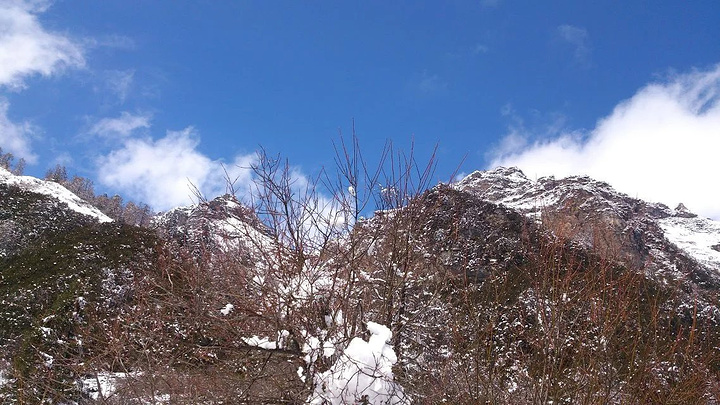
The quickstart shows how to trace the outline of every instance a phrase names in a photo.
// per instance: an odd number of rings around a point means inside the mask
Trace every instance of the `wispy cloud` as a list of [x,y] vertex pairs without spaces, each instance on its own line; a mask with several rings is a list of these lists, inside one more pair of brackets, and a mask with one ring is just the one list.
[[423,71],[421,76],[418,81],[416,86],[418,91],[424,94],[429,94],[438,92],[446,90],[448,85],[439,75],[435,74],[430,74],[426,71]]
[[473,48],[471,52],[473,55],[477,55],[486,53],[489,51],[489,47],[483,44],[477,43]]
[[10,104],[4,99],[0,97],[0,146],[6,152],[10,152],[19,157],[23,158],[30,163],[35,163],[38,157],[32,152],[30,144],[31,137],[35,134],[36,130],[29,122],[15,123],[10,120],[7,116],[7,111]]
[[47,7],[47,3],[26,1],[1,1],[0,6],[0,60],[0,85],[15,90],[22,89],[25,85],[25,81],[29,76],[36,75],[50,76],[59,72],[68,67],[82,67],[85,63],[82,47],[65,35],[48,31],[38,21],[37,14],[43,12]]
[[458,50],[449,51],[444,54],[444,57],[451,60],[456,61],[471,59],[477,58],[480,54],[481,55],[485,54],[490,51],[490,47],[482,43],[476,43],[470,46],[466,46]]
[[123,138],[128,136],[138,129],[150,127],[151,115],[149,114],[132,114],[128,112],[122,112],[120,116],[116,118],[103,118],[96,123],[89,129],[88,133],[92,135],[97,135],[110,138]]
[[252,174],[249,166],[256,159],[255,155],[239,155],[224,168],[221,161],[212,159],[197,150],[200,142],[198,135],[191,126],[180,131],[168,131],[164,137],[157,140],[149,139],[130,139],[120,148],[99,159],[98,164],[100,182],[133,198],[148,203],[156,209],[163,210],[182,205],[187,205],[193,201],[191,187],[196,187],[209,197],[225,193],[225,169],[232,179],[237,179],[235,186],[237,190],[250,189]]
[[720,64],[711,69],[671,76],[661,81],[650,84],[639,90],[633,97],[618,104],[610,115],[604,118],[590,131],[563,131],[548,138],[541,135],[521,133],[511,131],[493,156],[491,166],[518,166],[530,176],[547,176],[589,175],[600,180],[606,181],[627,194],[673,206],[682,202],[692,210],[702,215],[720,219],[720,190],[717,186],[717,176],[720,171],[720,131]]
[[107,35],[97,38],[88,38],[84,39],[83,43],[86,47],[95,48],[113,48],[123,50],[132,50],[136,48],[136,42],[131,38],[126,36],[120,35],[114,34],[116,35]]
[[572,46],[574,50],[573,56],[575,62],[581,65],[589,65],[591,62],[591,52],[589,44],[588,33],[585,28],[564,24],[566,25],[561,25],[557,28],[557,32],[560,38]]
[[104,87],[116,96],[120,102],[120,105],[124,103],[130,93],[134,80],[135,70],[111,70],[104,73],[105,83]]

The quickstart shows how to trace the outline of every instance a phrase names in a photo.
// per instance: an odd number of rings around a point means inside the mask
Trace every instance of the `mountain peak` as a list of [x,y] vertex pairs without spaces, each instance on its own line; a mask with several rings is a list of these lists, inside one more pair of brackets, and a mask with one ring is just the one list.
[[689,258],[699,263],[711,272],[715,278],[720,278],[720,254],[714,246],[720,245],[720,223],[704,218],[699,218],[681,203],[674,211],[663,204],[646,202],[617,191],[610,184],[584,176],[574,176],[558,179],[554,177],[542,177],[535,180],[528,179],[520,169],[500,167],[489,171],[476,171],[454,185],[455,189],[469,193],[483,200],[512,209],[552,228],[557,232],[572,235],[573,239],[585,245],[597,248],[607,249],[619,247],[605,246],[607,237],[616,242],[628,261],[643,266],[648,265],[662,272],[688,266],[677,262],[679,256],[669,252],[679,248]]
[[500,166],[494,169],[483,171],[475,171],[463,178],[459,183],[470,184],[476,183],[484,181],[503,179],[516,182],[525,182],[529,180],[519,168],[513,167],[508,168]]
[[674,212],[674,216],[678,217],[691,218],[697,217],[697,214],[692,213],[683,203],[679,203],[677,207],[675,208]]
[[202,201],[194,205],[183,207],[179,207],[158,215],[152,221],[151,227],[155,229],[164,237],[175,241],[192,251],[204,251],[208,249],[219,252],[238,251],[253,252],[257,250],[255,244],[272,244],[266,233],[265,228],[252,210],[241,203],[234,195],[226,194],[207,201]]

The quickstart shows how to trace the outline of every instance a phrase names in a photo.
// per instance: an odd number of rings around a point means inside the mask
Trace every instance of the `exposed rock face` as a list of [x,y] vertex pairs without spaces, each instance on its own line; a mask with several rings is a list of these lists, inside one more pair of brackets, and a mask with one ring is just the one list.
[[570,177],[558,180],[553,177],[545,177],[535,180],[528,179],[518,168],[499,168],[491,171],[473,173],[455,185],[456,189],[473,195],[482,200],[501,205],[532,218],[558,236],[567,237],[599,252],[619,259],[631,267],[644,269],[659,276],[676,278],[689,277],[700,283],[720,286],[720,257],[711,247],[720,240],[720,224],[711,220],[700,218],[690,212],[682,205],[673,211],[663,204],[645,202],[615,191],[609,184],[586,177]]
[[180,248],[190,253],[199,259],[206,259],[211,258],[217,253],[230,254],[248,264],[262,259],[263,254],[262,249],[273,244],[268,235],[268,231],[251,210],[243,205],[233,195],[225,195],[206,202],[202,202],[193,206],[176,208],[155,217],[151,223],[151,228],[156,230],[162,238],[177,244]]
[[430,255],[439,259],[440,264],[455,272],[459,269],[470,279],[480,282],[491,272],[518,265],[523,259],[526,244],[532,245],[537,238],[538,229],[536,225],[521,214],[505,207],[485,201],[472,194],[464,193],[445,187],[439,187],[426,194],[419,202],[424,208],[419,216],[422,227],[420,233]]
[[210,242],[211,233],[221,235],[233,231],[224,225],[235,220],[245,222],[259,223],[249,209],[241,205],[235,197],[230,195],[225,195],[193,206],[176,208],[157,216],[153,219],[151,227],[158,230],[164,236],[185,243],[189,243],[199,238],[205,238],[204,242]]
[[[476,357],[464,351],[467,339],[477,339],[487,345],[489,367],[482,372],[523,368],[519,364],[534,356],[541,363],[554,356],[566,365],[559,380],[580,371],[577,354],[591,348],[590,359],[607,352],[625,352],[631,342],[645,341],[643,336],[616,336],[611,339],[597,332],[609,324],[597,324],[597,319],[614,319],[614,315],[627,316],[617,331],[644,330],[649,319],[659,318],[669,328],[656,331],[657,336],[697,327],[710,332],[720,325],[718,294],[720,286],[720,257],[714,247],[720,240],[720,224],[691,214],[681,207],[673,210],[661,204],[649,203],[617,192],[608,184],[584,177],[528,179],[518,168],[501,168],[485,172],[476,172],[456,184],[436,186],[402,209],[378,214],[356,229],[379,239],[373,245],[396,246],[396,251],[372,249],[374,267],[390,262],[404,273],[407,288],[392,300],[400,307],[399,314],[384,321],[398,332],[404,368],[415,371],[405,384],[419,381],[417,391],[430,384],[442,362],[443,353],[454,353],[447,358]],[[447,283],[458,287],[439,300],[432,292],[437,290],[437,274],[451,274]],[[394,256],[404,240],[409,244],[409,260],[401,261]],[[713,332],[703,335],[703,343],[711,347],[717,338]],[[458,360],[458,374],[473,367]],[[606,403],[622,403],[628,400],[619,395]],[[500,403],[522,403],[513,399],[495,400]],[[658,302],[657,312],[645,302]],[[523,373],[507,373],[511,381]],[[384,278],[378,273],[371,275],[374,280]],[[598,307],[607,312],[598,318]],[[458,329],[449,333],[446,324]],[[656,402],[659,397],[638,402]],[[400,233],[399,241],[388,240]],[[634,306],[632,315],[624,310]],[[504,387],[512,393],[514,385]],[[578,383],[570,380],[559,385]],[[567,315],[567,321],[556,322]],[[589,375],[602,375],[602,370]]]
[[684,204],[680,203],[675,209],[675,211],[674,216],[678,217],[691,218],[697,217],[697,214],[690,212]]

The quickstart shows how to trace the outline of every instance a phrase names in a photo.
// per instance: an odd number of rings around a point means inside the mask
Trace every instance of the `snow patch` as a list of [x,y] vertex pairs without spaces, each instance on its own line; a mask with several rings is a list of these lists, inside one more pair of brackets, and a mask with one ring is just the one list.
[[102,223],[107,222],[112,222],[113,220],[98,209],[83,200],[61,185],[54,182],[41,180],[37,178],[29,176],[16,176],[0,166],[0,183],[17,186],[27,191],[52,197],[67,205],[70,209],[83,215],[93,217]]
[[367,328],[371,335],[367,342],[360,338],[354,338],[331,368],[315,377],[315,391],[306,403],[313,405],[330,404],[335,405],[355,403],[376,404],[409,404],[410,400],[406,397],[402,388],[393,379],[392,367],[398,360],[392,347],[388,344],[393,334],[386,326],[368,321]]
[[267,337],[251,336],[253,337],[245,337],[241,338],[247,345],[261,348],[270,350],[283,349],[286,345],[286,341],[290,334],[288,330],[283,330],[278,333],[277,339],[271,340]]
[[278,348],[277,342],[273,341],[266,337],[253,336],[248,338],[242,338],[243,341],[250,346],[258,347],[270,350],[274,350]]
[[[121,383],[125,380],[139,377],[143,373],[133,372],[129,373],[121,372],[101,372],[85,378],[80,381],[83,390],[92,400],[101,400],[108,399],[115,395]],[[137,402],[132,403],[149,404],[164,404],[170,402],[170,394],[156,394],[151,397],[136,398]]]
[[658,223],[663,230],[666,238],[693,258],[703,264],[720,272],[720,252],[712,248],[720,243],[720,222],[704,218],[696,217],[689,218],[685,217],[671,217],[658,220]]
[[11,379],[7,376],[7,374],[6,370],[0,369],[0,389],[4,388],[2,387],[4,386],[10,383],[11,383]]
[[234,305],[227,303],[224,308],[220,310],[220,313],[225,316],[229,315],[233,310],[234,309]]
[[127,378],[128,374],[126,373],[120,373],[104,372],[84,379],[81,382],[84,392],[88,393],[93,400],[97,400],[103,398],[107,398],[113,395],[117,389],[118,381]]
[[44,359],[43,364],[48,368],[52,368],[54,363],[54,357],[48,354],[41,351],[39,351],[39,353]]

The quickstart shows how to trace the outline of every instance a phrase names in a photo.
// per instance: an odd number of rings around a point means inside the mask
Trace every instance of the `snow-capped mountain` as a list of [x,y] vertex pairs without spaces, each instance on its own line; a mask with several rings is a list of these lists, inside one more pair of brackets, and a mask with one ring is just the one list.
[[208,259],[217,254],[241,256],[248,262],[256,262],[262,260],[263,252],[273,251],[274,241],[268,236],[268,231],[251,210],[240,203],[235,196],[227,194],[208,201],[201,202],[193,206],[179,207],[157,215],[152,219],[150,228],[156,230],[161,237],[179,244],[182,248],[192,252],[199,258]]
[[[720,280],[720,223],[691,213],[682,204],[674,210],[662,204],[646,202],[618,192],[606,183],[582,176],[577,176],[560,179],[545,177],[534,180],[527,178],[518,168],[498,168],[490,171],[472,173],[455,185],[457,190],[473,194],[483,200],[504,206],[536,220],[556,232],[560,232],[589,247],[604,250],[619,250],[630,264],[678,277],[687,272],[701,272],[712,278],[716,285]],[[702,269],[695,269],[686,259],[694,260]]]

